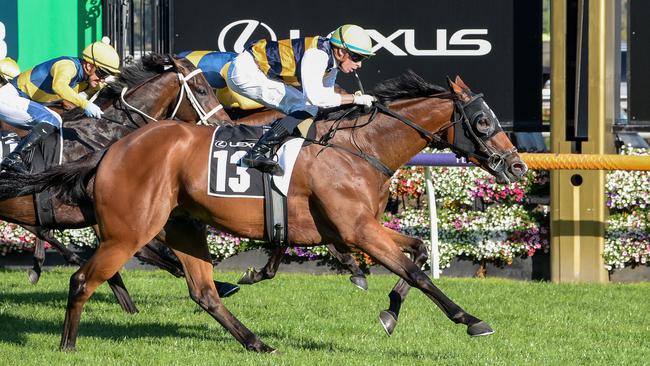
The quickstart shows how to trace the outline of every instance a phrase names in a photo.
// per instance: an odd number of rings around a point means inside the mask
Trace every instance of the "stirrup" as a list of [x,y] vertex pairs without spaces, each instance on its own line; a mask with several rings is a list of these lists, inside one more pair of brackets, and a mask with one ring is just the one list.
[[0,164],[0,169],[4,171],[21,173],[22,174],[26,174],[30,173],[26,166],[21,160],[9,159],[8,160],[9,156],[5,157]]
[[259,155],[254,157],[250,157],[246,154],[241,160],[242,163],[251,168],[257,169],[262,172],[269,173],[275,175],[280,175],[280,176],[284,174],[282,167],[275,161],[262,155]]

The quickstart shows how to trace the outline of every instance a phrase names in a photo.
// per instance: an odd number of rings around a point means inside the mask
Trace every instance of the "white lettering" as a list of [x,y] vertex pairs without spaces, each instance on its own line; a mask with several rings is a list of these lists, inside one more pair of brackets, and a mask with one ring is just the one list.
[[[428,49],[424,48],[420,49],[416,47],[416,29],[397,29],[387,36],[375,29],[368,29],[368,34],[376,43],[373,47],[373,52],[383,49],[395,56],[481,56],[489,54],[492,49],[492,44],[487,40],[475,36],[483,36],[488,34],[488,29],[459,29],[448,38],[448,29],[435,29],[435,47]],[[266,24],[256,20],[247,19],[233,22],[225,26],[218,35],[218,47],[221,52],[230,51],[241,52],[246,42],[250,41],[253,34],[261,25],[271,40],[277,41],[276,33]],[[232,47],[226,47],[225,40],[227,33],[235,28],[242,28]],[[297,29],[289,29],[289,39],[300,38],[301,31]],[[401,36],[403,40],[403,48],[398,41]],[[419,30],[417,36],[421,36],[423,32]],[[418,38],[422,44],[422,40]]]
[[0,59],[4,59],[7,55],[7,45],[5,41],[6,31],[6,29],[4,23],[0,22]]

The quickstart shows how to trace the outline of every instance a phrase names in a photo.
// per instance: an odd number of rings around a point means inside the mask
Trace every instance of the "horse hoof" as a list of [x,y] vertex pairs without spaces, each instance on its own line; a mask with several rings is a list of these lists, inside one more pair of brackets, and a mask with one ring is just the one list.
[[354,275],[350,277],[350,280],[355,286],[364,291],[368,291],[368,285],[365,276]]
[[379,320],[381,323],[385,331],[388,336],[391,336],[397,323],[397,319],[393,312],[392,312],[388,310],[385,310],[380,312],[379,316]]
[[250,269],[248,269],[242,276],[238,281],[238,284],[242,284],[249,285],[254,284],[254,282],[252,278],[252,270]]
[[219,282],[217,287],[217,291],[219,295],[220,298],[225,298],[230,296],[233,295],[240,290],[240,287],[234,284],[229,283],[225,282]]
[[32,285],[36,285],[38,282],[40,278],[40,276],[35,270],[31,269],[28,272],[28,278],[30,282]]
[[483,321],[479,321],[479,322],[468,326],[467,330],[467,334],[474,337],[481,336],[485,336],[493,334],[495,331],[491,328],[489,324]]

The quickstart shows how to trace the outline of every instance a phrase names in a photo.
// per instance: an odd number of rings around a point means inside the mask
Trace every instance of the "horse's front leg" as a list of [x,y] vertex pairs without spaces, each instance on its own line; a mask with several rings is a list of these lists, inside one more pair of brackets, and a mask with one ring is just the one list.
[[266,265],[259,271],[258,271],[251,267],[245,272],[239,280],[237,284],[254,284],[263,280],[270,279],[274,278],[282,258],[286,252],[288,246],[283,246],[279,247],[275,247],[272,251],[271,255]]
[[409,285],[418,288],[430,298],[446,315],[449,319],[456,323],[461,323],[467,326],[467,333],[472,336],[488,335],[494,332],[488,324],[468,313],[450,299],[439,289],[433,283],[423,270],[404,254],[399,246],[387,231],[371,216],[365,219],[361,219],[357,222],[356,231],[343,236],[350,245],[354,244],[369,255],[375,260],[397,275]]

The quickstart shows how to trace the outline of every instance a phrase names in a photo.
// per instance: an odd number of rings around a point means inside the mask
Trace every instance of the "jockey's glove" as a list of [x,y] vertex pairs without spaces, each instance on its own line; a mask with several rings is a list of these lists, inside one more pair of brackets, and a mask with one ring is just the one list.
[[367,107],[371,107],[373,103],[374,101],[375,103],[376,99],[374,96],[366,94],[358,95],[354,95],[353,103],[357,105],[362,105]]
[[88,102],[88,103],[84,109],[84,112],[86,116],[94,118],[101,118],[103,112],[97,105],[92,102]]

